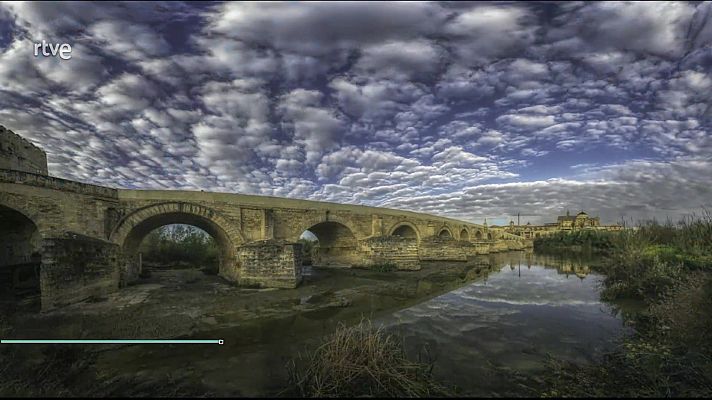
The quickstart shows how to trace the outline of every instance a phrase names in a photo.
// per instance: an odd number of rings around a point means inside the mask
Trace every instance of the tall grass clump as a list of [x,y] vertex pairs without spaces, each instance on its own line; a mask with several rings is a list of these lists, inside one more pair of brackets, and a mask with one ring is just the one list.
[[325,338],[324,342],[315,350],[299,356],[288,364],[291,385],[283,393],[291,396],[308,397],[428,397],[449,395],[449,391],[434,380],[432,376],[433,363],[411,361],[407,358],[401,341],[395,336],[385,332],[383,328],[374,328],[371,323],[362,320],[358,325],[351,327],[340,325],[334,333]]

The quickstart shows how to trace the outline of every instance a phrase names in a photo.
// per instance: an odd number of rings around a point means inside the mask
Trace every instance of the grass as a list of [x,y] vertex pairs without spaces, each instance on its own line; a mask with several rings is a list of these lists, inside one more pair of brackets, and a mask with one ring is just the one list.
[[382,272],[390,272],[398,270],[398,268],[396,264],[391,262],[383,262],[381,263],[375,264],[370,267],[370,269],[375,271]]
[[401,340],[394,335],[385,332],[383,328],[374,328],[370,321],[362,320],[358,325],[351,327],[340,325],[333,334],[329,335],[319,347],[313,351],[302,354],[288,364],[291,385],[280,394],[289,396],[308,397],[427,397],[452,395],[450,391],[435,381],[432,376],[433,362],[410,361],[406,355]]
[[389,261],[380,261],[375,263],[366,265],[367,264],[356,264],[352,265],[352,268],[359,269],[364,269],[379,272],[393,272],[398,270],[398,266],[394,263]]
[[[701,217],[687,217],[676,224],[651,221],[633,230],[627,230],[608,237],[611,246],[607,248],[601,270],[605,275],[601,296],[604,300],[637,299],[646,303],[645,311],[626,317],[626,323],[634,327],[634,333],[621,339],[620,345],[599,363],[588,366],[582,366],[550,359],[549,389],[543,396],[599,397],[604,396],[630,397],[712,397],[712,288],[712,216],[706,211]],[[575,239],[568,239],[561,242],[574,243]]]

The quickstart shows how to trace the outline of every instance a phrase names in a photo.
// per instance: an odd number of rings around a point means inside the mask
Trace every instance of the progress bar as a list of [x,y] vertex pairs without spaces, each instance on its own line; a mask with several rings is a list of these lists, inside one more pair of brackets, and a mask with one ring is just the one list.
[[169,339],[163,340],[159,339],[151,340],[138,339],[122,340],[105,339],[93,340],[73,340],[75,339],[67,340],[44,339],[38,340],[16,340],[0,339],[0,344],[213,344],[224,345],[224,339],[194,340],[183,340]]

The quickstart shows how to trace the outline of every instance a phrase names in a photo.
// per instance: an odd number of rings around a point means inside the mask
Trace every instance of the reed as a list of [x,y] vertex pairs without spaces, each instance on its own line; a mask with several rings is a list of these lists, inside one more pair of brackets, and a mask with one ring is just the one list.
[[333,334],[329,335],[319,347],[312,351],[300,354],[288,364],[291,385],[281,394],[290,396],[309,397],[437,397],[450,395],[450,391],[435,381],[432,376],[433,362],[409,361],[399,339],[382,328],[374,328],[370,321],[362,320],[358,325],[350,327],[341,324]]

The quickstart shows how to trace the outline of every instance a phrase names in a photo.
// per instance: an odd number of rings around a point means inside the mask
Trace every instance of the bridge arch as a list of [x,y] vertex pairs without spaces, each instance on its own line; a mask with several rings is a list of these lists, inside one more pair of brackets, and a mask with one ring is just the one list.
[[487,235],[487,240],[493,240],[494,238],[493,234],[491,233],[493,232],[488,232]]
[[398,236],[406,238],[411,238],[420,241],[420,234],[416,226],[412,223],[405,221],[394,224],[388,232],[388,236]]
[[41,235],[36,223],[23,212],[11,207],[0,205],[0,301],[10,300],[12,304],[16,298],[40,292],[41,242]]
[[351,228],[341,222],[333,221],[329,220],[316,223],[305,230],[312,233],[318,239],[318,245],[313,249],[314,253],[311,255],[313,264],[322,266],[335,265],[349,265],[358,262],[357,255],[357,239]]
[[480,230],[476,230],[474,236],[475,236],[475,240],[483,240],[483,232]]
[[42,204],[43,212],[38,211],[38,207],[30,207],[26,197],[15,196],[8,193],[0,193],[0,208],[4,208],[12,210],[22,215],[33,223],[41,233],[46,232],[49,228],[46,223],[46,218],[41,218],[48,213],[54,213],[58,211],[58,206],[52,203],[52,207],[49,211],[45,208],[51,204]]
[[437,236],[440,238],[453,238],[453,235],[451,231],[448,227],[442,227],[439,232]]
[[468,241],[470,239],[470,235],[468,230],[466,229],[468,228],[462,228],[462,229],[460,232],[460,240]]
[[191,203],[174,202],[156,204],[138,209],[123,218],[109,236],[109,240],[121,246],[122,252],[127,264],[122,272],[122,281],[132,280],[140,271],[137,258],[139,246],[145,237],[152,231],[163,226],[174,224],[192,225],[203,230],[215,239],[220,250],[219,269],[219,274],[235,279],[236,247],[245,241],[238,227],[231,223],[215,211],[207,207]]

